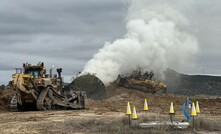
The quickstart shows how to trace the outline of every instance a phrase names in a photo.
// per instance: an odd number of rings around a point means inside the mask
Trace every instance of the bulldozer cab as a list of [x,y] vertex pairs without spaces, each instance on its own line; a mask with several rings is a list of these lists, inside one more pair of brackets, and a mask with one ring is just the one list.
[[43,63],[40,63],[35,66],[28,64],[23,64],[24,69],[24,73],[26,74],[30,74],[33,78],[36,78],[43,77],[43,70],[44,66]]
[[38,69],[27,69],[27,71],[26,69],[24,73],[26,74],[30,74],[33,78],[39,78],[40,76],[40,70]]

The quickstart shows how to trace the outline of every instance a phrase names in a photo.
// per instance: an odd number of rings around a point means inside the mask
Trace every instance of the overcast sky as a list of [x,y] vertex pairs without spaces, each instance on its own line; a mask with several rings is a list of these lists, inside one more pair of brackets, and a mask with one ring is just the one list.
[[[111,42],[118,38],[123,37],[126,32],[125,28],[128,4],[125,0],[52,0],[1,0],[0,3],[0,84],[6,83],[10,80],[15,67],[21,67],[23,62],[28,62],[35,64],[42,60],[48,68],[53,65],[56,67],[63,67],[63,76],[69,76],[68,79],[76,72],[81,71],[88,60],[92,58],[93,54],[97,52],[100,47],[101,49],[106,41]],[[202,74],[202,67],[205,66],[205,73],[209,74],[220,75],[221,73],[221,64],[220,59],[221,55],[220,51],[221,33],[221,0],[184,0],[176,1],[175,4],[180,10],[190,21],[190,32],[198,38],[200,52],[197,55],[195,68],[184,70],[179,70],[180,72],[194,74]]]

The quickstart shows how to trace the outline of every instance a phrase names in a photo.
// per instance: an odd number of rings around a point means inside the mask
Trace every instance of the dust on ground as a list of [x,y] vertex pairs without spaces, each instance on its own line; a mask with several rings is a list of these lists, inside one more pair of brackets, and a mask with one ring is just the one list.
[[97,129],[95,128],[96,122],[102,123],[100,121],[104,123],[118,117],[118,116],[123,115],[118,113],[116,114],[110,113],[106,113],[104,118],[104,116],[103,115],[97,114],[92,111],[88,110],[71,110],[67,111],[65,110],[63,111],[42,111],[20,112],[5,112],[0,114],[1,121],[0,122],[0,127],[1,131],[0,133],[70,133],[81,132],[88,133],[93,130],[91,129]]

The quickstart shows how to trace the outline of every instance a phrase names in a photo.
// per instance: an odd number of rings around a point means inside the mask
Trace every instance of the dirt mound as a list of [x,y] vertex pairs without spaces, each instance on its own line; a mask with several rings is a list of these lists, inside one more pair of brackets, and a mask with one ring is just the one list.
[[0,93],[0,111],[9,111],[9,106],[10,100],[13,94],[13,90],[11,89],[4,89],[6,90],[1,90]]
[[89,108],[101,113],[110,111],[117,112],[125,112],[128,100],[131,104],[131,106],[136,106],[138,112],[142,112],[143,111],[143,107],[144,99],[147,98],[149,107],[149,111],[152,112],[164,114],[168,114],[170,106],[170,102],[174,102],[174,107],[177,114],[182,114],[182,110],[181,108],[186,98],[190,98],[194,103],[197,99],[201,105],[199,106],[203,108],[201,111],[206,114],[212,114],[214,115],[221,114],[220,110],[217,109],[221,107],[221,98],[217,97],[199,96],[185,96],[170,94],[149,94],[134,90],[125,88],[112,84],[107,87],[106,86],[107,94],[107,99],[98,101],[93,100],[89,100]]
[[99,101],[89,100],[89,106],[90,108],[99,109],[104,111],[108,111],[108,110],[117,112],[121,111],[121,112],[125,111],[128,100],[131,104],[131,106],[136,106],[138,111],[142,111],[143,107],[144,99],[147,98],[148,100],[148,104],[150,108],[150,111],[156,111],[156,110],[161,113],[167,113],[171,101],[175,102],[176,106],[174,107],[179,107],[183,103],[186,98],[187,97],[183,97],[179,96],[179,97],[172,95],[165,95],[153,94],[149,94],[134,90],[132,90],[111,84],[107,88],[106,86],[107,91],[107,95],[108,95],[106,100]]

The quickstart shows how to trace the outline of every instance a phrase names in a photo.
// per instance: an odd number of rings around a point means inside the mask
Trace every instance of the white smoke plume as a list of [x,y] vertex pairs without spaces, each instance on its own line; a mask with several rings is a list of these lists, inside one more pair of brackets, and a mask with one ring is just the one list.
[[141,0],[132,0],[128,9],[127,24],[126,26],[127,32],[123,38],[118,39],[111,43],[105,43],[104,47],[99,50],[93,57],[85,66],[83,72],[95,73],[106,85],[116,79],[118,74],[122,74],[129,73],[136,69],[141,68],[145,71],[153,70],[155,73],[162,74],[165,69],[170,68],[182,68],[189,67],[186,65],[190,64],[194,56],[198,50],[198,44],[196,39],[190,34],[185,31],[185,28],[188,27],[188,20],[180,13],[173,7],[169,5],[161,5],[154,3],[146,3]]

